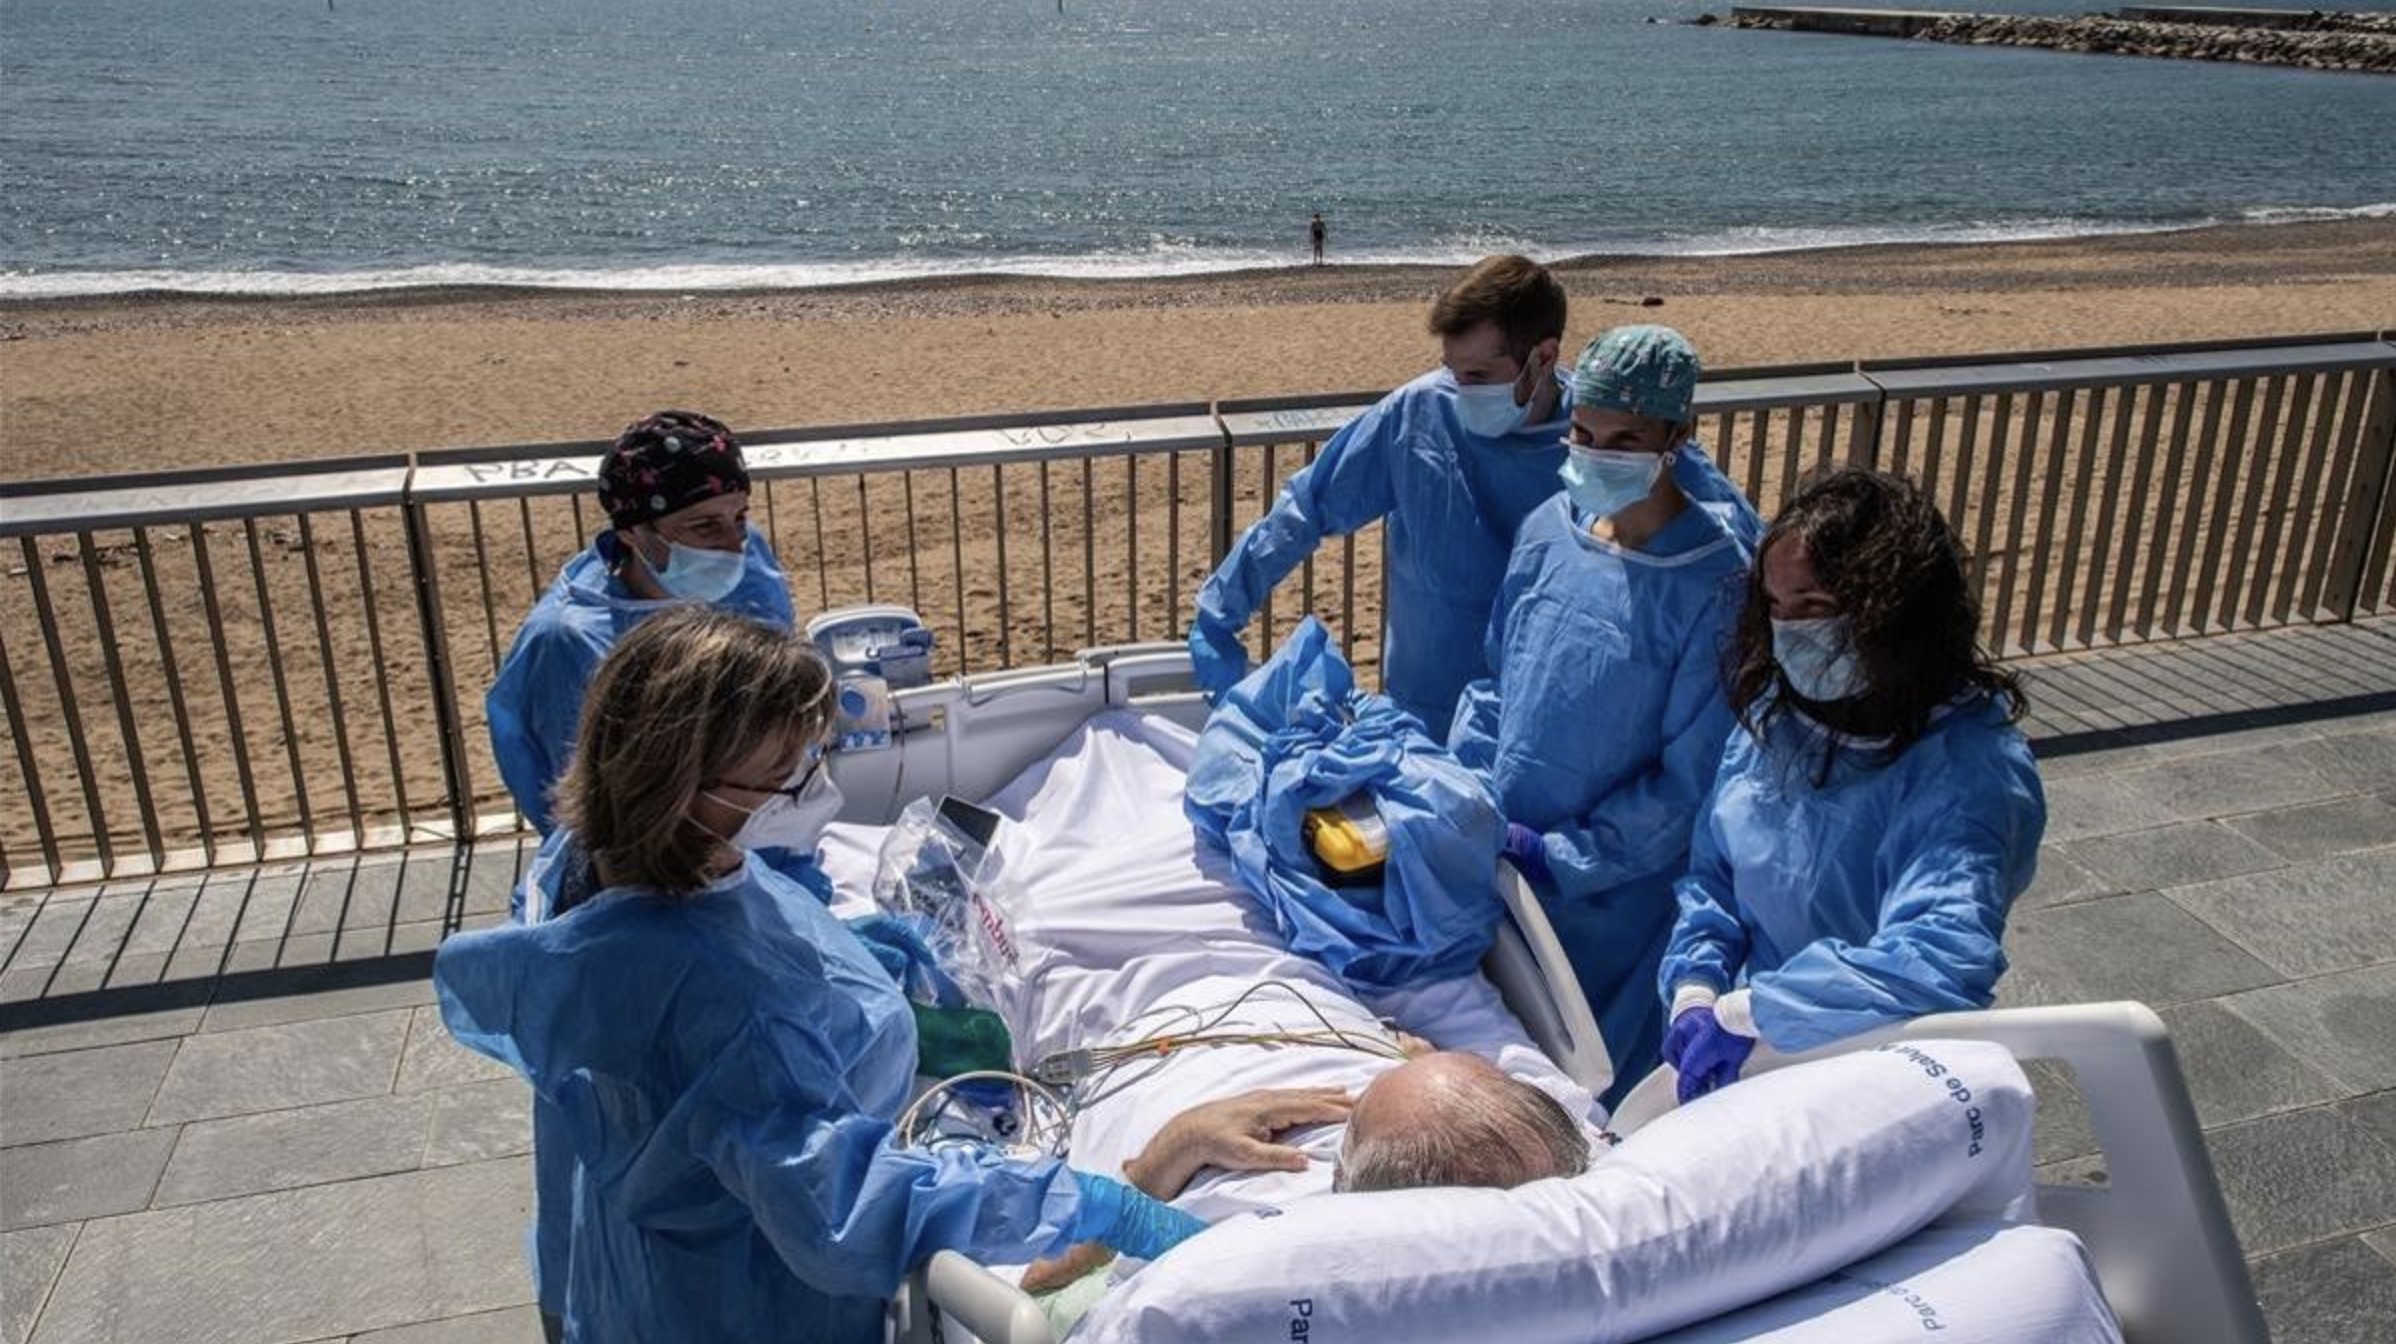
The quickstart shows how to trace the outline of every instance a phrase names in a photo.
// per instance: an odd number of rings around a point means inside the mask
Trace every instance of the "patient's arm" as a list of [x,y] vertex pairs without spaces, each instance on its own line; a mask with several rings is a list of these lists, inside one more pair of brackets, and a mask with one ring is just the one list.
[[[1231,1171],[1304,1170],[1308,1160],[1300,1150],[1271,1141],[1277,1135],[1300,1126],[1345,1122],[1353,1103],[1341,1088],[1261,1089],[1190,1108],[1169,1121],[1124,1168],[1125,1179],[1144,1192],[1163,1201],[1177,1197],[1199,1170],[1211,1166]],[[1023,1290],[1036,1294],[1064,1287],[1106,1263],[1112,1253],[1094,1243],[1084,1243],[1055,1258],[1033,1263],[1022,1279]]]

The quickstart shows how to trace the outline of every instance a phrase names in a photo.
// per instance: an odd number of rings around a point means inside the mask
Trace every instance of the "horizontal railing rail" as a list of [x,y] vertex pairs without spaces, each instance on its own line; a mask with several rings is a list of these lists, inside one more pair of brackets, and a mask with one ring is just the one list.
[[[573,441],[0,486],[0,873],[11,888],[518,832],[489,750],[481,702],[524,613],[600,527],[592,484],[604,441]],[[1700,386],[1698,440],[1768,517],[1809,470],[1854,461],[1911,474],[1931,488],[1972,557],[1989,644],[2008,657],[2396,612],[2396,347],[2383,332],[2300,338],[1725,370]],[[940,635],[943,671],[974,673],[1057,660],[1082,647],[1180,637],[1202,580],[1298,469],[1381,393],[1358,392],[746,432],[754,522],[772,541],[802,610],[886,600],[913,606]],[[1259,655],[1309,612],[1330,621],[1363,676],[1378,669],[1383,556],[1378,523],[1321,548],[1273,594],[1251,633]]]

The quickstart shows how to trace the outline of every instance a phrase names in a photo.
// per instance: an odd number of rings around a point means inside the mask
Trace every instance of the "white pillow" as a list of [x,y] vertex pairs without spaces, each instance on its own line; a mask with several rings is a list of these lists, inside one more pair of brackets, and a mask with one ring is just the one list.
[[1268,1340],[1329,1344],[1472,1340],[1501,1333],[1508,1344],[1601,1344],[1642,1339],[1786,1292],[1886,1248],[1941,1217],[2018,1220],[2029,1216],[2032,1092],[2018,1065],[2001,1046],[1921,1041],[1808,1064],[1746,1080],[1657,1120],[1580,1176],[1502,1191],[1450,1189],[1327,1195],[1220,1224],[1146,1267],[1105,1297],[1072,1337],[1079,1343]]
[[2028,1225],[1974,1224],[1926,1228],[1888,1251],[1830,1274],[1816,1283],[1737,1312],[1655,1339],[1651,1344],[1905,1344],[1933,1336],[1942,1344],[2122,1344],[2119,1329],[2078,1238],[2063,1230]]

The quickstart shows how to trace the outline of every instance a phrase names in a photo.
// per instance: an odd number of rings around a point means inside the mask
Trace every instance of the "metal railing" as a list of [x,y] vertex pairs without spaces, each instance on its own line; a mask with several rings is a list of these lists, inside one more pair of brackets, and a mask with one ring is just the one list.
[[[0,754],[0,870],[12,888],[512,832],[519,827],[490,758],[481,701],[523,613],[598,526],[591,481],[602,443],[557,443],[0,487],[0,696],[9,743]],[[1700,389],[1701,440],[1768,517],[1804,471],[1836,459],[1904,471],[1928,482],[1973,553],[1992,646],[2011,656],[2396,612],[2396,509],[2388,500],[2396,436],[2396,343],[2367,334],[2252,343],[1729,371]],[[941,634],[943,671],[969,673],[1057,660],[1084,646],[1180,637],[1202,578],[1293,471],[1374,397],[1354,394],[752,433],[753,521],[770,535],[803,610],[882,600],[913,605]],[[1377,669],[1382,557],[1377,526],[1325,546],[1280,588],[1252,631],[1260,653],[1310,611],[1331,622],[1363,675]]]

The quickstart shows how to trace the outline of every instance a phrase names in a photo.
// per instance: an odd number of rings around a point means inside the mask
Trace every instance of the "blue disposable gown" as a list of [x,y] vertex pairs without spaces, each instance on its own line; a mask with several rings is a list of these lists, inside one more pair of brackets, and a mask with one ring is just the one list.
[[893,1118],[906,1100],[916,1054],[912,1013],[883,970],[816,897],[755,860],[687,900],[611,889],[550,920],[460,934],[440,949],[433,974],[444,1020],[460,1043],[518,1069],[556,1112],[579,1165],[565,1310],[569,1338],[596,1341],[878,1341],[886,1300],[907,1270],[943,1247],[1000,1260],[1050,1253],[1071,1232],[1080,1198],[1073,1175],[1053,1158],[1018,1163],[892,1147]]
[[[1504,908],[1493,884],[1502,823],[1482,782],[1385,697],[1359,693],[1326,628],[1310,615],[1269,661],[1222,696],[1197,742],[1184,809],[1199,833],[1231,855],[1242,883],[1261,900],[1290,950],[1314,959],[1359,988],[1380,991],[1461,975],[1476,966],[1492,944]],[[1377,881],[1330,886],[1304,835],[1305,812],[1359,796],[1369,797],[1386,834],[1388,856]]]
[[1925,1013],[1985,1008],[2006,965],[2001,939],[2010,905],[2032,880],[2047,810],[2029,745],[1992,700],[1975,698],[1948,708],[1893,762],[1881,748],[1849,742],[1836,747],[1827,783],[1819,783],[1826,731],[1796,712],[1773,717],[1761,741],[1741,728],[1730,740],[1719,779],[1694,836],[1691,869],[1677,886],[1679,918],[1658,980],[1666,997],[1682,982],[1748,987],[1759,1034],[1777,1051],[1800,1051]]
[[[677,603],[639,599],[612,573],[618,553],[615,535],[608,531],[568,562],[523,622],[484,702],[494,753],[501,776],[519,810],[544,835],[553,827],[548,794],[571,753],[585,690],[602,660],[620,637],[645,618]],[[739,585],[718,606],[787,629],[794,623],[794,612],[786,580],[764,536],[751,528],[746,545],[746,568]]]
[[1497,673],[1468,687],[1460,701],[1450,744],[1460,761],[1486,775],[1504,817],[1538,831],[1551,880],[1536,886],[1596,1014],[1622,1090],[1654,1067],[1661,1038],[1662,1014],[1651,987],[1674,916],[1673,880],[1685,870],[1691,829],[1712,785],[1733,720],[1722,689],[1723,658],[1748,569],[1748,547],[1713,510],[1687,507],[1642,549],[1631,550],[1596,539],[1561,494],[1525,520],[1489,623],[1487,655]]
[[[1569,406],[1553,420],[1493,439],[1472,435],[1456,418],[1456,380],[1443,367],[1397,389],[1331,436],[1313,462],[1289,478],[1269,513],[1246,531],[1199,593],[1196,620],[1236,632],[1247,625],[1272,589],[1329,537],[1347,535],[1387,517],[1382,690],[1422,722],[1435,739],[1445,738],[1457,695],[1467,683],[1485,673],[1481,637],[1518,528],[1527,513],[1557,492]],[[1690,497],[1733,522],[1753,540],[1762,523],[1699,448],[1691,444],[1674,460],[1674,479]]]

